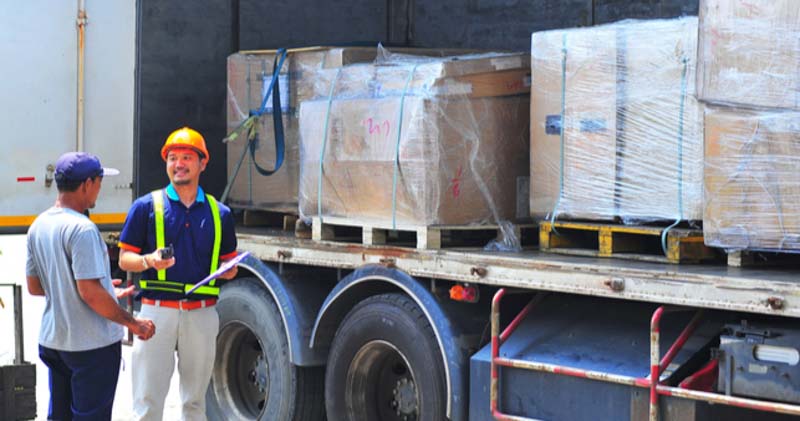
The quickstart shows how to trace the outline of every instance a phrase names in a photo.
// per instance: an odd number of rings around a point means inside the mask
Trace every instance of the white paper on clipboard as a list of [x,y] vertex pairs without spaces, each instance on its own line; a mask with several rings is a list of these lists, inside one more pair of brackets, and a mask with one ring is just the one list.
[[186,296],[192,293],[200,287],[208,283],[212,280],[231,269],[245,258],[251,254],[247,251],[246,251],[227,261],[222,265],[214,272],[199,282],[194,285],[190,290],[186,292]]

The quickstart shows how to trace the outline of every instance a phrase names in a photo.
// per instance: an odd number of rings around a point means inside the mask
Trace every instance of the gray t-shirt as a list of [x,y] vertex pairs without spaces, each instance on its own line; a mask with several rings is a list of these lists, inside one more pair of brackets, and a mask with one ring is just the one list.
[[39,277],[46,296],[46,304],[40,329],[39,344],[49,348],[65,351],[82,351],[100,348],[122,340],[124,333],[123,327],[97,314],[82,300],[77,289],[76,279],[98,279],[111,296],[116,296],[110,274],[110,266],[107,248],[96,225],[85,216],[70,209],[53,207],[39,215],[29,229],[27,237],[27,252],[26,275]]

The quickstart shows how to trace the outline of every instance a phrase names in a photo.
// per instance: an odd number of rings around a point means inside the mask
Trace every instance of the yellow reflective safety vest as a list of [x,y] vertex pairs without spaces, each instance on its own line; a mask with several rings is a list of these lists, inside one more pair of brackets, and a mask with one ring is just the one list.
[[[194,284],[166,280],[166,270],[157,270],[157,280],[140,280],[140,289],[147,290],[171,292],[184,294],[192,288]],[[216,200],[213,196],[206,194],[205,196],[211,210],[214,230],[214,240],[209,274],[217,270],[221,243],[221,219],[218,204]],[[164,194],[162,189],[151,192],[154,208],[156,243],[156,248],[159,249],[165,247],[164,217]],[[219,296],[219,287],[215,286],[215,280],[211,280],[208,284],[197,289],[194,293],[209,296]]]

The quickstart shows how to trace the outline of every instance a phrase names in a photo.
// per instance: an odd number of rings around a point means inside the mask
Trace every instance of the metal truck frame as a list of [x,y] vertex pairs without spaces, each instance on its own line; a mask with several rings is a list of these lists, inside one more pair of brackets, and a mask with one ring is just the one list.
[[[452,249],[430,250],[303,239],[286,232],[243,227],[238,234],[240,248],[253,254],[240,265],[240,279],[223,286],[219,308],[221,319],[217,364],[209,391],[210,415],[230,419],[321,419],[327,404],[328,420],[361,416],[370,419],[527,419],[503,413],[498,406],[497,370],[500,366],[524,368],[646,388],[651,391],[649,419],[659,419],[659,394],[800,416],[800,406],[670,387],[644,378],[636,379],[499,357],[498,349],[530,309],[528,305],[500,336],[499,300],[508,290],[535,296],[549,292],[551,299],[571,295],[659,304],[650,337],[658,344],[658,322],[662,313],[674,309],[720,311],[735,317],[778,316],[791,319],[800,318],[800,297],[796,273],[789,270],[764,270],[705,265],[689,266],[553,255],[531,250],[518,253],[483,252],[478,249]],[[490,340],[493,348],[491,385],[481,385],[491,392],[491,411],[476,414],[470,403],[470,388],[476,388],[469,369],[470,357]],[[353,319],[382,326],[384,336],[402,338],[409,332],[391,332],[405,326],[393,318],[417,318],[419,329],[431,334],[426,343],[392,343],[386,339],[372,340]],[[657,344],[651,350],[652,377],[663,371],[698,324],[694,320],[661,362]],[[453,285],[478,288],[477,303],[457,302],[447,295]],[[406,355],[410,345],[436,350],[434,359]],[[365,343],[361,349],[342,351],[354,342]],[[512,317],[523,307],[511,305]],[[259,314],[246,314],[246,308],[258,309]],[[344,381],[346,391],[333,390]],[[393,378],[386,370],[402,373]],[[346,401],[338,405],[331,401],[338,398]],[[496,292],[492,309],[487,305]],[[491,320],[491,338],[486,332]],[[430,380],[440,374],[443,381]],[[567,411],[561,418],[572,419]]]

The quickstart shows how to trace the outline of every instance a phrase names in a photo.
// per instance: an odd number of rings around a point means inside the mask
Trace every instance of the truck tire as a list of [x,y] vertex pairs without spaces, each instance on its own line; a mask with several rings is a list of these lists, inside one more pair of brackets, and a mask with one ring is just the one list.
[[434,331],[422,311],[413,300],[402,294],[383,294],[368,298],[356,305],[347,315],[338,329],[331,346],[326,373],[325,393],[328,418],[332,420],[371,421],[398,420],[410,421],[419,420],[431,420],[438,421],[446,419],[446,399],[445,372],[441,353]]
[[324,384],[324,367],[301,367],[291,364],[287,339],[279,310],[271,296],[256,278],[241,278],[223,285],[217,307],[220,319],[220,329],[217,339],[217,353],[211,381],[207,394],[207,411],[209,420],[324,420],[323,388]]

